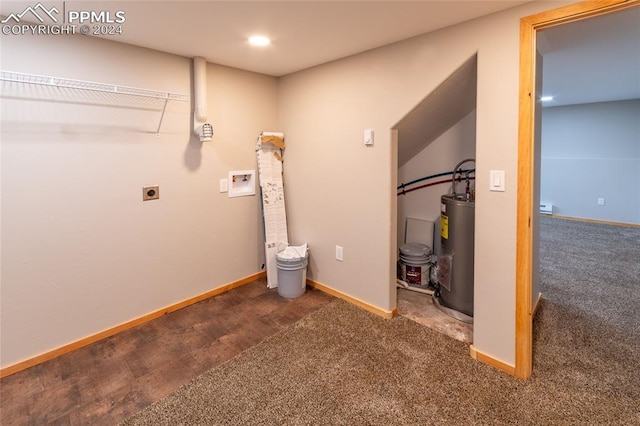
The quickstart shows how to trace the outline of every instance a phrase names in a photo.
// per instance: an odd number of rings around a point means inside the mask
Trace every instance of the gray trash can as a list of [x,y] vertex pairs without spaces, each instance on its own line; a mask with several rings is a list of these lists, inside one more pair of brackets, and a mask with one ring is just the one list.
[[306,290],[306,269],[308,264],[309,250],[307,249],[304,256],[292,257],[286,256],[280,252],[276,255],[276,260],[278,283],[278,294],[283,297],[288,298],[293,298],[301,296]]

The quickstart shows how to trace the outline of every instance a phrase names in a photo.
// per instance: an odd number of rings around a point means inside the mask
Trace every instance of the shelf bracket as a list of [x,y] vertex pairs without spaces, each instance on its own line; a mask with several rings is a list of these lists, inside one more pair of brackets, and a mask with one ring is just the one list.
[[163,120],[168,102],[169,99],[168,96],[167,96],[164,101],[164,103],[162,111],[158,125],[156,133],[156,137],[160,137],[160,130]]

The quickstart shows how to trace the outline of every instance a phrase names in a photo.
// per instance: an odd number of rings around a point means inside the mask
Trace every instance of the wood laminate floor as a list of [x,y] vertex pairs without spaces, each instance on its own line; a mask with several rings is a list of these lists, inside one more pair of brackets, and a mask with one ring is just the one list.
[[261,279],[167,315],[41,364],[6,377],[0,380],[0,425],[57,424],[84,425],[115,424],[170,393],[209,369],[226,361],[330,302],[333,297],[310,287],[303,296],[293,299],[286,299],[279,296],[276,290],[267,289],[265,279]]

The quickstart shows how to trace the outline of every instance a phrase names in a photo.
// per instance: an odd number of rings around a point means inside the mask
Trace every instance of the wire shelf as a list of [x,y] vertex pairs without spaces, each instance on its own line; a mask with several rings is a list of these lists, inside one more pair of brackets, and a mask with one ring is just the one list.
[[160,130],[167,106],[168,101],[176,101],[185,102],[189,101],[189,96],[184,94],[157,91],[139,88],[95,82],[56,77],[0,70],[0,81],[12,83],[34,85],[66,89],[75,89],[81,91],[90,91],[122,96],[121,102],[125,103],[125,99],[131,96],[146,99],[154,99],[162,104],[159,109],[161,113],[156,132],[159,135]]
[[146,89],[95,82],[48,76],[29,74],[0,70],[0,80],[2,81],[49,86],[74,89],[111,93],[144,97],[148,98],[165,99],[185,102],[189,100],[189,95],[167,92],[154,91]]

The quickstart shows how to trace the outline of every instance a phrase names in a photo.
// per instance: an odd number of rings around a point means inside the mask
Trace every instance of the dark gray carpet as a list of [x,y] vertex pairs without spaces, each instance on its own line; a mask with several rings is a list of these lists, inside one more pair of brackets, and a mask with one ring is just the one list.
[[[564,237],[556,229],[547,234],[546,229],[559,224],[544,222],[542,290],[545,294],[536,320],[534,375],[526,382],[515,379],[470,359],[468,346],[402,317],[385,320],[339,300],[335,301],[266,341],[202,375],[186,386],[127,420],[124,424],[209,424],[232,425],[262,424],[277,425],[368,425],[517,424],[530,425],[567,424],[640,424],[640,377],[637,370],[640,353],[636,314],[629,316],[623,312],[638,303],[638,273],[614,272],[614,278],[586,273],[582,276],[570,264],[582,269],[578,252],[566,247],[573,240],[585,241],[588,237],[573,228],[574,223],[560,224]],[[614,260],[631,250],[631,262],[637,263],[640,231],[633,229],[626,240],[632,247],[597,249],[599,255],[588,268],[615,271]],[[623,286],[621,292],[594,290],[595,298],[574,295],[567,287],[576,285],[582,293],[591,293],[594,287]],[[595,240],[609,241],[610,237],[595,233]],[[605,301],[622,308],[600,306]],[[576,261],[559,260],[561,254]],[[590,249],[591,243],[584,243],[582,250]],[[565,262],[565,266],[549,266]],[[603,256],[606,249],[612,256]]]
[[587,316],[594,322],[601,321],[614,330],[619,330],[639,336],[640,329],[640,228],[618,226],[542,217],[540,237],[540,285],[545,300],[558,304],[568,311]]

